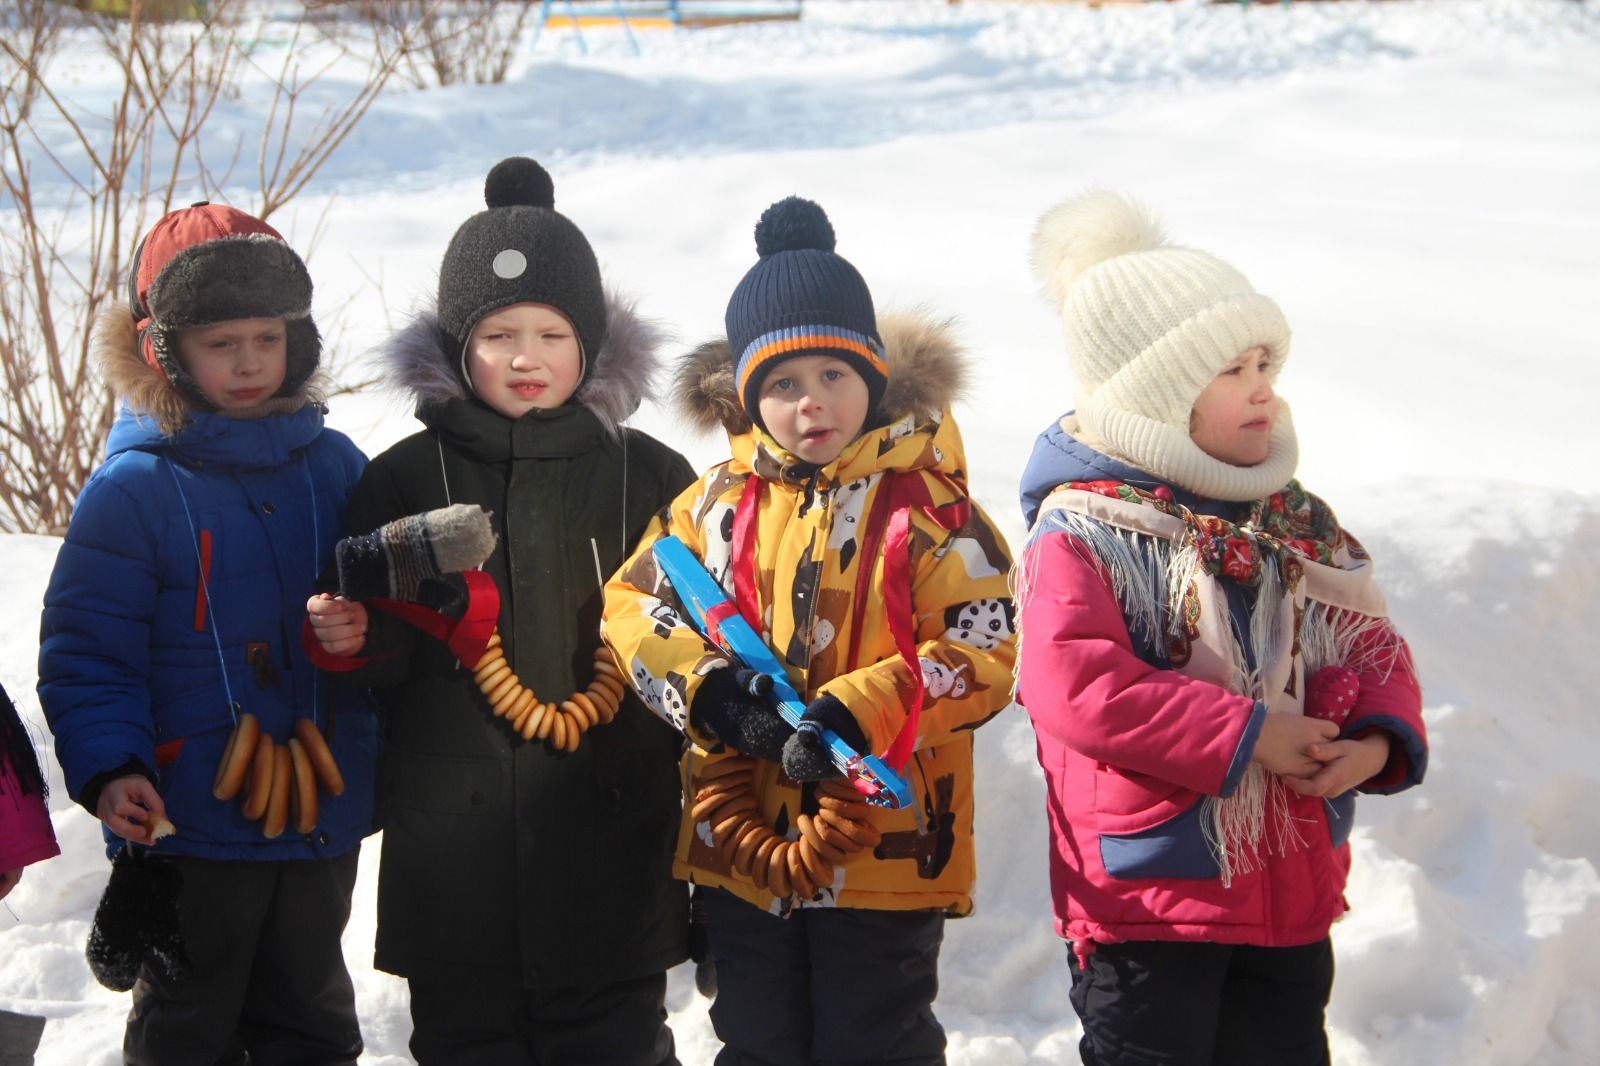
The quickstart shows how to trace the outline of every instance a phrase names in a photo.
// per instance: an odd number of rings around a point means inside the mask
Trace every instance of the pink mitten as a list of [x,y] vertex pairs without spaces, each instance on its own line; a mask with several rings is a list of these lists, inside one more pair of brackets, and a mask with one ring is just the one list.
[[1356,701],[1360,682],[1356,673],[1345,667],[1336,665],[1325,667],[1312,676],[1306,685],[1305,712],[1307,716],[1323,719],[1342,725]]

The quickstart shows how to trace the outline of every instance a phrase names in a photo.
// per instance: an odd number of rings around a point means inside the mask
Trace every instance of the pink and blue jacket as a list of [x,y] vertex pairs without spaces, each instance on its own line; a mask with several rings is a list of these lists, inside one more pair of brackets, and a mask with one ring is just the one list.
[[[1066,482],[1109,480],[1155,489],[1152,476],[1097,453],[1058,423],[1040,435],[1022,481],[1022,505],[1031,533],[1021,562],[1028,589],[1020,602],[1022,644],[1018,664],[1019,699],[1032,717],[1047,785],[1052,847],[1049,876],[1058,932],[1086,956],[1096,945],[1135,940],[1198,941],[1284,947],[1316,942],[1348,907],[1344,895],[1355,793],[1327,800],[1284,792],[1302,840],[1298,847],[1261,849],[1260,862],[1225,879],[1204,829],[1202,810],[1207,797],[1229,797],[1245,776],[1267,708],[1264,703],[1170,668],[1152,642],[1135,637],[1105,568],[1086,544],[1040,504]],[[1391,737],[1389,766],[1355,792],[1393,793],[1421,782],[1428,759],[1420,690],[1408,654],[1398,654],[1381,676],[1364,675],[1341,736],[1361,736],[1381,729]],[[1255,591],[1236,582],[1218,581],[1236,625],[1248,619]],[[1238,505],[1201,500],[1168,486],[1193,511],[1232,519]]]

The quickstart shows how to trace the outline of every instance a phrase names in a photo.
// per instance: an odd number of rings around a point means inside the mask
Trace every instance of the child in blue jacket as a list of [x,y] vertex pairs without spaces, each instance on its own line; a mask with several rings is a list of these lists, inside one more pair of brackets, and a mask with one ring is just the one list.
[[[128,1063],[299,1062],[354,1063],[362,1050],[351,981],[340,950],[362,838],[371,833],[377,722],[363,698],[320,681],[298,644],[304,605],[343,528],[345,503],[366,462],[350,439],[323,426],[323,409],[309,388],[322,346],[310,313],[312,283],[300,258],[269,225],[229,206],[200,204],[165,215],[140,244],[130,274],[130,306],[112,306],[97,320],[93,344],[106,377],[126,404],[111,429],[106,458],[80,493],[45,596],[38,688],[70,795],[103,822],[116,867],[89,946],[96,975],[113,987],[134,987],[123,1052]],[[155,943],[158,925],[177,942]],[[130,899],[133,884],[153,896]]]

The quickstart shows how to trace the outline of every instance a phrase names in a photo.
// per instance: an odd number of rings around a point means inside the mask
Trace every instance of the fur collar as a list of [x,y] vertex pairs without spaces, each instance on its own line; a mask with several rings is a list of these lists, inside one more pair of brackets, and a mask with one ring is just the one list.
[[[128,305],[113,303],[101,309],[96,315],[91,337],[91,355],[107,383],[129,409],[152,418],[163,434],[172,436],[188,424],[196,410],[161,372],[150,366],[143,357],[134,318]],[[249,420],[300,410],[307,402],[321,403],[321,377],[318,373],[298,394],[272,398],[246,410],[226,412],[227,417]]]
[[[608,431],[615,433],[622,422],[635,412],[651,388],[658,361],[657,350],[666,336],[656,323],[637,314],[636,302],[606,289],[608,334],[576,395],[577,401],[596,415]],[[419,407],[470,398],[454,360],[444,345],[436,311],[430,307],[414,315],[409,323],[377,348],[378,357],[388,371],[388,387],[409,395]]]
[[[955,342],[951,320],[935,321],[920,313],[890,312],[881,315],[878,322],[888,368],[888,383],[879,406],[877,422],[887,424],[913,414],[919,422],[936,415],[964,394],[970,371],[963,349]],[[697,432],[706,433],[720,427],[734,436],[750,431],[752,424],[735,388],[732,355],[725,337],[702,344],[682,357],[674,375],[671,398],[676,409]]]

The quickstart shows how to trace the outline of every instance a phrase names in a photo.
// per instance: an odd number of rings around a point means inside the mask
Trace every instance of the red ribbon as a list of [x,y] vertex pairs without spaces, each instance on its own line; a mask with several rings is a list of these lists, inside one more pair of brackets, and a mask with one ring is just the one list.
[[726,646],[721,636],[720,631],[722,622],[738,613],[738,609],[732,601],[725,600],[712,606],[705,611],[706,639],[721,650]]
[[[366,605],[383,611],[442,641],[463,665],[472,668],[481,659],[497,624],[500,608],[500,594],[492,578],[481,570],[467,570],[460,574],[467,587],[467,607],[459,619],[413,603],[374,596],[364,601]],[[368,656],[337,657],[324,651],[312,632],[308,616],[302,624],[301,645],[314,665],[331,672],[350,672],[372,661]]]
[[[894,475],[883,491],[891,495],[883,545],[884,571],[884,597],[891,638],[912,679],[913,693],[904,723],[882,757],[886,764],[897,771],[903,768],[913,752],[925,696],[925,685],[916,646],[911,588],[911,558],[910,541],[912,508],[919,510],[940,528],[949,531],[961,528],[970,516],[970,503],[964,495],[945,505],[934,505],[926,482],[917,471]],[[864,569],[871,566],[869,557],[863,560]]]
[[752,473],[745,483],[735,513],[732,531],[732,569],[734,573],[735,599],[740,613],[759,636],[763,632],[756,576],[755,553],[757,516],[766,485],[765,480]]
[[[910,557],[911,514],[914,507],[944,531],[960,529],[970,517],[970,503],[964,495],[945,505],[935,505],[923,476],[918,471],[886,475],[862,531],[847,670],[856,669],[866,608],[871,601],[871,576],[881,543],[884,562],[883,595],[892,640],[911,677],[915,689],[905,722],[881,758],[896,771],[904,766],[914,748],[925,692],[916,646],[911,590]],[[733,528],[733,569],[737,608],[758,634],[762,632],[755,574],[755,518],[766,482],[753,475],[747,480],[736,509]],[[726,611],[714,621],[708,613],[708,629],[728,615]]]

